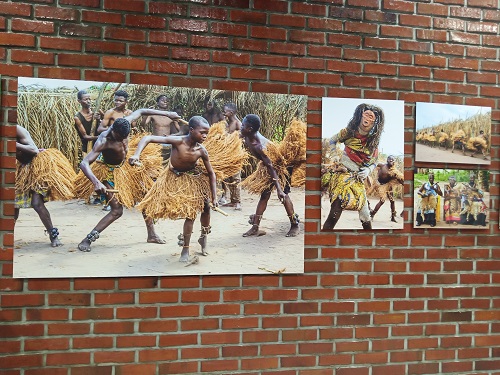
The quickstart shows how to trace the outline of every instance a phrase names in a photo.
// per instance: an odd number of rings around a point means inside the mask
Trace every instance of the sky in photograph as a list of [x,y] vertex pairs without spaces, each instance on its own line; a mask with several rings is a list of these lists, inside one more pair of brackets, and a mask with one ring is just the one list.
[[78,88],[78,90],[83,90],[87,89],[92,86],[101,86],[103,82],[87,81],[80,80],[54,79],[39,78],[23,77],[19,77],[18,82],[19,86],[24,85],[22,86],[37,85],[43,86],[49,89],[62,88],[64,87],[72,89]]
[[477,114],[482,114],[491,113],[491,108],[489,107],[461,105],[446,104],[430,103],[416,102],[416,129],[418,130],[430,127],[436,125],[456,120],[465,120]]
[[354,113],[356,107],[360,104],[365,103],[375,105],[379,107],[383,110],[385,119],[384,129],[379,146],[379,152],[389,155],[400,156],[404,155],[404,101],[339,98],[322,98],[322,138],[329,138],[338,133],[339,131],[347,126]]

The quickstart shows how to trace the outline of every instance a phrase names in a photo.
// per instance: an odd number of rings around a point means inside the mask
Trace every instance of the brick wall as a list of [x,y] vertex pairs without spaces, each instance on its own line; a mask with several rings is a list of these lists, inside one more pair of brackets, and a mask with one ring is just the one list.
[[[499,0],[332,0],[328,1],[208,0],[161,2],[134,0],[59,0],[0,2],[0,67],[2,94],[0,157],[1,177],[0,276],[0,374],[5,375],[100,375],[205,373],[210,374],[348,375],[411,374],[500,374],[500,276],[498,214],[500,142],[499,75]],[[27,280],[12,279],[14,168],[17,76],[113,81],[309,95],[309,150],[306,213],[305,275],[278,276],[150,277],[146,278]],[[319,183],[321,96],[355,97],[405,100],[405,205],[405,227],[403,231],[348,232],[320,233]],[[411,229],[415,101],[492,106],[493,112],[490,224],[488,230],[448,231]]]

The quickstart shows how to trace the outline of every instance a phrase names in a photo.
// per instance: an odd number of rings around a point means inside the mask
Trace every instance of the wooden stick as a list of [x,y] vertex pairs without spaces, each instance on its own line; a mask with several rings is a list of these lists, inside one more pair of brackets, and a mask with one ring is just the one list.
[[175,120],[185,125],[188,125],[189,123],[189,122],[181,118],[179,119]]
[[227,213],[217,207],[213,206],[214,205],[210,205],[213,210],[222,214],[225,216],[230,216]]
[[113,193],[119,193],[119,190],[113,189],[106,189],[106,192]]
[[[105,89],[106,88],[108,83],[104,82],[100,87],[98,97],[96,103],[96,107],[94,113],[94,114],[99,112],[102,99]],[[95,133],[97,125],[97,120],[93,117],[90,133],[91,136],[95,135]],[[87,153],[89,153],[92,149],[92,141],[88,141],[87,148]]]

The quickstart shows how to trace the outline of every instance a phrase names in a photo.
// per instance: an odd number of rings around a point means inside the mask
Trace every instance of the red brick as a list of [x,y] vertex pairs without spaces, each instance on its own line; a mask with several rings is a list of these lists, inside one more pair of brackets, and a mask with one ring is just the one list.
[[153,29],[161,29],[165,28],[166,20],[161,17],[136,15],[130,14],[125,16],[125,24],[126,26],[142,28]]
[[146,33],[142,30],[133,30],[129,28],[106,27],[105,32],[105,39],[112,39],[132,41],[139,42],[144,42],[146,38]]
[[100,1],[98,0],[60,0],[60,4],[69,5],[81,6],[86,7],[92,7],[96,8],[99,7]]
[[86,37],[93,38],[99,38],[101,34],[101,27],[93,26],[86,26],[71,24],[64,24],[60,27],[59,31],[61,35],[74,36]]
[[17,33],[16,34],[8,33],[0,33],[0,45],[15,46],[30,47],[34,47],[35,40],[33,35]]
[[82,51],[82,42],[81,40],[65,38],[54,37],[44,36],[40,36],[40,47],[48,49],[66,50],[73,51]]
[[26,355],[20,355],[4,356],[2,359],[2,368],[6,370],[12,368],[22,368],[37,367],[41,367],[43,359],[41,354],[30,354]]
[[111,12],[109,9],[103,12],[99,11],[92,11],[82,10],[82,21],[90,22],[108,25],[120,25],[122,21],[122,14]]
[[58,63],[61,65],[74,66],[78,66],[99,67],[99,57],[90,55],[83,56],[80,54],[59,54],[58,59]]
[[37,5],[34,14],[36,18],[41,19],[45,18],[49,19],[53,19],[60,20],[67,22],[72,21],[78,21],[78,13],[76,9],[62,8],[47,6]]
[[[12,31],[23,32],[49,33],[54,33],[54,23],[51,21],[40,21],[21,19],[14,18],[12,21]],[[9,8],[17,9],[11,4],[10,4]],[[8,14],[2,9],[0,12],[3,14]],[[4,4],[6,5],[7,3],[1,3],[0,8],[2,8]],[[17,5],[22,5],[21,3]]]
[[170,30],[186,31],[195,32],[202,32],[206,33],[208,30],[208,23],[205,21],[196,20],[182,19],[170,19],[169,26]]
[[109,351],[98,351],[94,353],[94,361],[99,364],[102,363],[125,363],[134,361],[134,353],[136,352],[130,351],[115,351],[117,352]]
[[112,0],[104,0],[104,8],[106,9],[122,11],[126,11],[143,13],[145,9],[145,2],[141,0],[122,0],[119,4]]

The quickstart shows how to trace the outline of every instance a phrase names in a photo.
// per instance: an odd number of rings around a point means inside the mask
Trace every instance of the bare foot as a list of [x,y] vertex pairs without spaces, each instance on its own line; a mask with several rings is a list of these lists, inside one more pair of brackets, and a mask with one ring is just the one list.
[[198,242],[201,246],[201,253],[198,254],[205,256],[209,255],[207,251],[206,250],[207,241],[207,237],[206,235],[202,235],[198,240]]
[[289,231],[286,235],[286,237],[294,237],[298,235],[299,231],[299,225],[297,224],[292,224],[290,229]]
[[251,229],[245,233],[244,232],[243,237],[256,236],[258,237],[266,234],[266,232],[264,231],[259,230],[259,228],[257,225],[253,225]]
[[54,247],[58,247],[63,245],[58,238],[59,237],[55,237],[57,238],[51,239],[51,246]]
[[150,243],[164,244],[167,242],[156,234],[153,235],[148,237],[147,242]]
[[189,247],[183,247],[179,261],[182,262],[186,263],[189,262]]
[[85,238],[84,238],[78,246],[78,249],[81,251],[86,252],[90,252],[91,250],[91,243],[89,239]]

